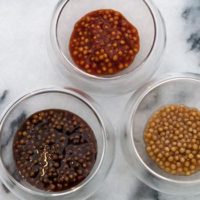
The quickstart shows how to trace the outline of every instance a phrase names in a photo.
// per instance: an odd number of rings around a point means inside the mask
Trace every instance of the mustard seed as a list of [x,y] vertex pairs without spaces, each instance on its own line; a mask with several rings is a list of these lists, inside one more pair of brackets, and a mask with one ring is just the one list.
[[[13,151],[19,176],[20,176],[27,182],[40,189],[48,191],[62,191],[74,187],[85,179],[89,174],[95,164],[97,152],[97,143],[93,131],[85,121],[78,116],[68,111],[51,109],[53,110],[46,110],[35,113],[28,118],[26,120],[15,134],[13,145]],[[27,123],[32,128],[27,130]],[[77,176],[79,174],[82,176]]]
[[[109,9],[103,9],[91,12],[82,17],[75,25],[70,39],[69,48],[72,58],[77,66],[84,71],[91,74],[100,76],[109,75],[115,74],[123,70],[131,65],[140,49],[140,42],[139,35],[137,30],[122,14],[117,11]],[[103,66],[110,67],[110,70],[102,70],[101,67]],[[85,65],[90,65],[89,70],[83,66]],[[84,60],[84,65],[81,65],[79,61]],[[119,67],[120,62],[124,67]],[[92,67],[94,63],[96,67]],[[120,56],[120,59],[117,57]]]
[[[150,118],[146,126],[144,134],[144,142],[145,140],[147,154],[153,159],[155,163],[168,173],[175,175],[183,175],[188,176],[200,170],[200,112],[199,110],[187,107],[187,106],[175,104],[176,105],[168,105],[163,107],[154,113]],[[165,167],[161,167],[160,160],[161,158],[164,163]]]

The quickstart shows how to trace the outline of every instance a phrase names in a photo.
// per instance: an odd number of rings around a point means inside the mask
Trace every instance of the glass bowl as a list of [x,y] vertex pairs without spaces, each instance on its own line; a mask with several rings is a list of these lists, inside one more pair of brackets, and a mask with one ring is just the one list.
[[[108,94],[126,93],[132,90],[135,90],[149,80],[150,78],[158,68],[157,62],[163,53],[166,41],[166,31],[164,22],[160,13],[154,4],[149,0],[148,1],[142,0],[75,0],[62,0],[57,5],[53,14],[50,30],[50,42],[49,55],[57,69],[60,65],[61,73],[74,84],[80,88],[90,92]],[[117,74],[107,77],[91,75],[79,69],[73,61],[70,55],[69,46],[70,37],[76,22],[84,15],[91,11],[101,9],[107,9],[113,9],[119,11],[133,24],[137,27],[140,37],[140,50],[131,66]]]
[[181,176],[171,175],[160,169],[147,155],[143,136],[146,124],[151,115],[158,109],[163,106],[169,104],[183,104],[190,107],[195,107],[200,109],[200,75],[192,74],[176,74],[172,75],[169,75],[149,83],[144,86],[132,96],[128,103],[125,111],[126,115],[124,123],[124,133],[122,141],[122,149],[135,175],[142,181],[154,189],[166,193],[180,195],[188,195],[200,193],[199,186],[200,188],[200,172],[194,174],[190,176]]
[[[42,89],[37,91],[31,92],[17,100],[14,104],[11,105],[5,113],[1,121],[0,128],[0,176],[3,182],[19,199],[26,200],[45,200],[49,199],[54,200],[58,199],[63,200],[69,199],[72,200],[77,200],[84,199],[93,194],[98,188],[107,176],[113,160],[115,143],[112,126],[102,113],[95,102],[87,95],[80,91],[73,89],[63,89],[51,88],[49,89]],[[28,117],[34,113],[46,109],[61,109],[71,111],[86,121],[92,129],[95,135],[97,142],[97,158],[94,166],[91,172],[85,180],[84,180],[78,185],[68,190],[60,192],[48,192],[37,189],[21,179],[18,175],[13,156],[13,149],[12,151],[13,140],[16,132],[24,121]]]

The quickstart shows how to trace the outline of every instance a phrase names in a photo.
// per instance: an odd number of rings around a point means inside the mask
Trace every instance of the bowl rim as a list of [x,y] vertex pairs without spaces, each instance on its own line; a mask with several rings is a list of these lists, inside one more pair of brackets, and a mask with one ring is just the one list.
[[[142,158],[139,153],[135,145],[134,137],[133,125],[134,117],[138,107],[146,95],[147,95],[153,90],[163,84],[179,80],[177,81],[185,80],[199,82],[200,85],[200,75],[194,73],[186,72],[184,73],[173,73],[165,75],[163,75],[159,78],[150,82],[143,86],[137,95],[135,103],[131,107],[130,116],[129,114],[128,124],[127,128],[132,131],[129,131],[132,147],[137,159],[148,172],[156,177],[160,180],[162,180],[173,183],[183,184],[200,183],[200,178],[197,180],[175,180],[171,178],[168,178],[156,172],[150,168]],[[133,95],[130,99],[131,101],[134,97],[134,93]]]
[[154,27],[154,35],[153,42],[149,51],[145,58],[136,66],[131,70],[127,71],[123,74],[118,73],[110,76],[99,76],[90,74],[80,69],[74,64],[70,61],[61,49],[60,45],[58,41],[57,33],[58,21],[62,12],[64,8],[70,1],[71,0],[62,0],[56,7],[53,13],[50,26],[50,37],[51,45],[57,57],[62,64],[65,69],[69,71],[70,70],[71,70],[77,74],[84,78],[87,78],[98,81],[109,81],[116,80],[124,78],[133,73],[135,73],[141,69],[152,54],[154,49],[157,37],[158,32],[156,16],[160,17],[163,28],[164,39],[164,43],[163,47],[161,51],[161,56],[166,46],[166,28],[164,20],[161,14],[153,2],[150,0],[147,3],[147,0],[142,0],[143,2],[146,6],[149,11],[153,21]]
[[[24,191],[33,195],[35,195],[43,197],[59,197],[72,194],[82,189],[90,183],[95,177],[98,173],[104,162],[104,159],[106,155],[107,147],[107,142],[106,140],[107,134],[105,126],[104,121],[99,113],[99,109],[95,107],[97,106],[93,99],[87,94],[77,89],[75,89],[70,87],[66,88],[50,87],[48,88],[44,88],[35,90],[31,92],[27,93],[16,100],[12,103],[11,103],[3,114],[0,121],[0,136],[1,138],[2,131],[1,131],[4,124],[4,123],[12,110],[20,103],[27,99],[27,98],[31,98],[32,96],[39,95],[47,93],[60,93],[72,96],[77,99],[84,103],[94,114],[101,128],[102,138],[103,143],[102,148],[102,153],[100,157],[99,161],[96,166],[94,165],[92,170],[90,174],[80,183],[76,186],[71,188],[70,189],[59,192],[50,192],[43,190],[41,190],[33,186],[33,187],[37,189],[37,191],[29,188],[23,185],[14,178],[8,171],[5,167],[5,166],[2,160],[2,157],[0,155],[0,167],[6,174],[5,173],[6,178],[17,186]],[[1,177],[2,182],[6,185],[7,185],[7,181],[5,179]]]

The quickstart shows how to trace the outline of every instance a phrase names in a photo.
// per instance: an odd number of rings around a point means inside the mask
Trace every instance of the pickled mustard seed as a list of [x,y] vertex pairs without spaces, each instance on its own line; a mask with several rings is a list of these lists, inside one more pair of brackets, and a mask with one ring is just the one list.
[[146,145],[146,150],[151,159],[162,169],[167,172],[174,175],[183,175],[187,176],[195,173],[200,170],[200,111],[194,108],[190,108],[183,105],[167,105],[162,108],[154,113],[150,118],[146,126],[144,134],[144,138]]
[[119,12],[109,9],[103,9],[88,13],[83,17],[75,24],[73,32],[70,39],[70,43],[69,47],[71,56],[78,67],[82,70],[90,74],[101,76],[106,75],[112,75],[117,73],[125,69],[130,66],[139,50],[140,46],[139,37],[137,29]]
[[96,161],[97,147],[96,139],[92,130],[86,122],[78,116],[68,111],[52,109],[38,112],[32,115],[27,119],[16,133],[14,140],[13,147],[14,157],[19,175],[26,181],[39,189],[47,191],[61,191],[69,189],[81,183],[90,173]]

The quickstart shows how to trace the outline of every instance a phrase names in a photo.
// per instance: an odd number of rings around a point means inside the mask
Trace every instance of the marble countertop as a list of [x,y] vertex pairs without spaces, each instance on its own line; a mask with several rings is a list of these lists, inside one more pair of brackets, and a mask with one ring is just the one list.
[[[4,111],[9,104],[22,95],[28,92],[42,87],[55,86],[66,86],[66,82],[56,71],[48,58],[46,46],[46,39],[48,32],[48,26],[52,12],[58,0],[36,0],[32,1],[28,0],[1,0],[0,3],[0,112]],[[166,23],[167,31],[167,42],[166,51],[160,63],[161,67],[155,76],[159,76],[161,73],[174,72],[189,72],[200,73],[200,0],[175,0],[171,1],[161,0],[153,0],[160,10]],[[200,195],[191,197],[177,197],[160,193],[151,189],[143,184],[134,177],[127,168],[126,163],[123,159],[119,146],[119,142],[117,139],[117,155],[110,173],[106,181],[101,188],[90,200],[149,200],[179,200],[200,199]],[[113,125],[116,129],[116,135],[119,136],[118,127],[119,118],[122,114],[124,106],[131,94],[115,97],[105,97],[93,96],[102,106],[112,120]],[[4,185],[0,183],[0,200],[17,200]],[[112,111],[113,110],[119,115],[114,115]]]

